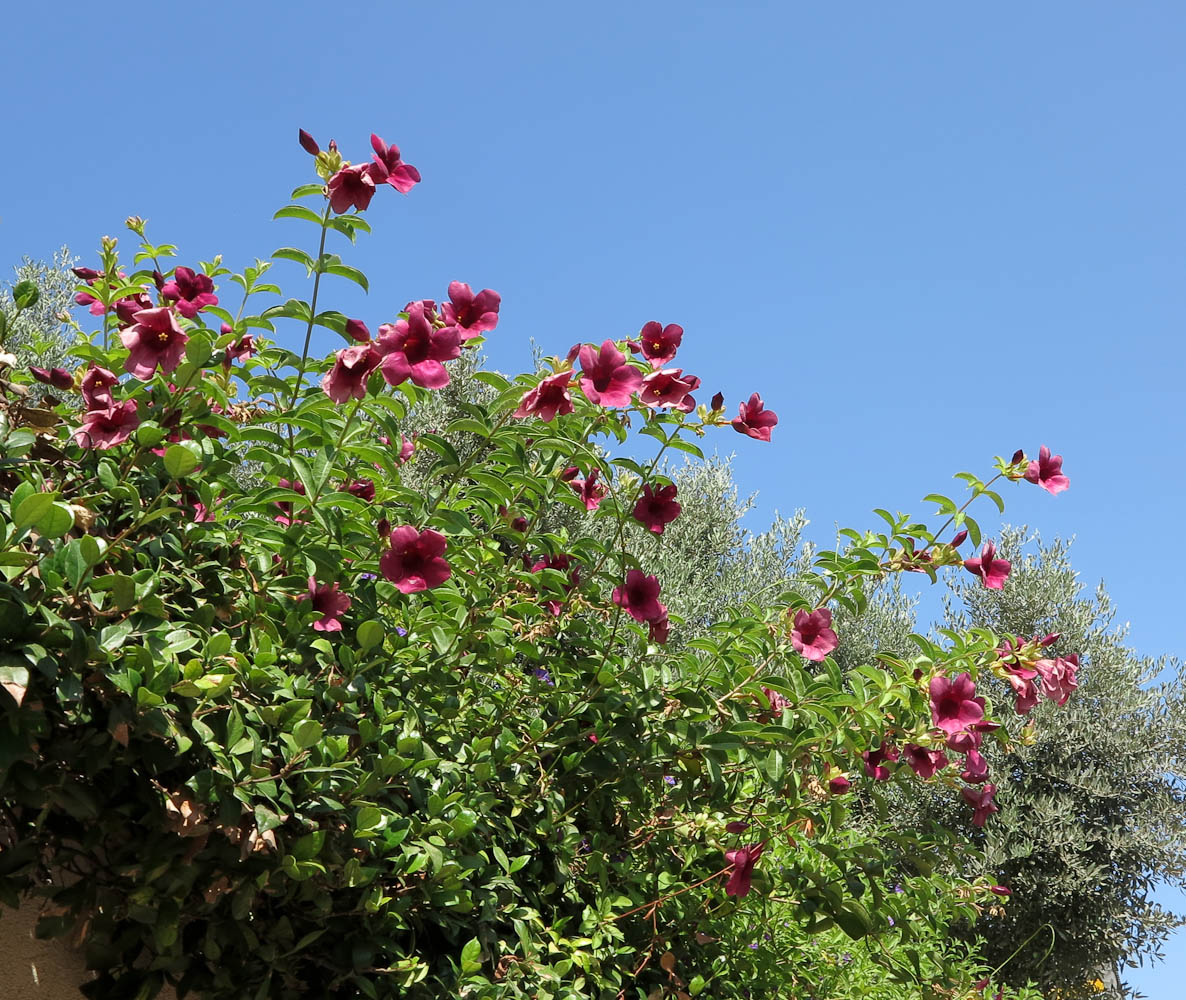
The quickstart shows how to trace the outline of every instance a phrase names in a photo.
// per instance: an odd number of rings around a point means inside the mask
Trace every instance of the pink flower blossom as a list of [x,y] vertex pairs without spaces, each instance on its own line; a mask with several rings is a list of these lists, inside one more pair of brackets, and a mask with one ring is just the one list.
[[322,378],[321,385],[326,395],[336,403],[343,403],[352,398],[362,400],[366,395],[368,378],[378,365],[381,359],[379,354],[368,344],[361,344],[353,347],[340,349],[337,353],[334,365]]
[[627,572],[626,582],[613,591],[612,600],[638,622],[652,622],[666,617],[667,609],[658,599],[661,588],[657,576],[645,575],[641,570],[632,569]]
[[791,700],[767,687],[763,687],[762,690],[768,701],[772,712],[781,714],[785,708],[791,707]]
[[183,356],[188,337],[180,328],[175,317],[168,307],[140,310],[134,315],[136,324],[120,333],[122,344],[131,352],[125,363],[125,369],[142,381],[152,378],[158,367],[164,373],[170,373],[176,369]]
[[1042,445],[1039,452],[1039,459],[1029,461],[1024,477],[1028,481],[1039,485],[1053,495],[1065,490],[1069,487],[1069,480],[1062,472],[1062,463],[1063,459],[1061,455],[1052,456],[1048,446]]
[[412,457],[415,450],[415,442],[414,437],[410,439],[406,439],[400,436],[401,442],[398,457],[399,464],[406,464]]
[[103,409],[111,406],[113,402],[111,388],[117,384],[117,378],[113,372],[93,364],[84,375],[81,382],[81,388],[84,404],[87,410]]
[[253,357],[256,352],[254,341],[254,335],[249,333],[244,335],[235,342],[224,347],[223,369],[229,371],[234,361],[247,359]]
[[681,506],[675,499],[678,490],[674,483],[661,487],[656,491],[650,483],[643,485],[642,493],[633,510],[633,516],[650,531],[657,535],[663,534],[665,526],[675,520],[680,514]]
[[582,368],[579,383],[581,390],[592,403],[608,407],[623,407],[629,405],[633,394],[641,385],[642,373],[626,362],[625,354],[618,350],[613,341],[606,339],[598,350],[587,344],[580,347],[579,355]]
[[940,676],[933,678],[929,686],[933,724],[948,734],[954,734],[967,729],[984,718],[983,699],[975,698],[975,687],[970,675],[965,672],[952,679]]
[[364,163],[341,168],[330,178],[327,186],[331,209],[338,214],[343,214],[352,207],[361,212],[367,209],[375,192],[375,184],[370,167]]
[[179,266],[174,269],[174,279],[161,287],[161,297],[176,302],[177,311],[187,318],[194,319],[201,309],[218,304],[218,298],[213,292],[214,287],[212,279],[203,273],[197,273],[187,267]]
[[778,422],[777,415],[772,411],[766,410],[760,396],[755,392],[747,402],[740,403],[739,416],[733,419],[732,425],[738,432],[768,443],[771,439],[771,430]]
[[979,827],[983,827],[988,817],[1000,811],[993,801],[996,788],[994,784],[988,783],[979,788],[965,787],[961,789],[962,798],[974,808],[973,824]]
[[655,371],[643,378],[639,398],[644,405],[654,408],[670,406],[683,412],[691,412],[696,406],[695,400],[690,394],[700,386],[700,378],[692,375],[684,376],[681,368],[669,368]]
[[883,742],[878,748],[862,752],[862,758],[866,775],[879,781],[888,780],[891,773],[889,768],[883,765],[887,762],[893,763],[898,761],[900,757],[899,750],[891,744]]
[[449,302],[442,303],[442,311],[445,324],[459,329],[462,342],[479,337],[497,326],[501,296],[493,290],[485,289],[475,294],[468,284],[454,280],[448,287]]
[[929,749],[908,742],[903,749],[906,762],[920,778],[928,779],[941,770],[947,767],[949,763],[947,756],[940,749]]
[[977,784],[986,781],[988,776],[987,761],[978,750],[973,749],[968,752],[965,759],[965,768],[961,773],[961,779],[970,784]]
[[315,631],[336,632],[343,630],[339,618],[351,607],[352,599],[340,591],[337,581],[330,586],[317,584],[315,577],[311,575],[308,579],[308,593],[301,596],[300,600],[311,600],[312,610],[321,616],[312,624]]
[[598,468],[594,467],[590,471],[587,479],[574,478],[569,480],[569,484],[579,495],[587,510],[591,511],[596,510],[609,491],[607,486],[597,481],[600,473]]
[[764,843],[756,843],[725,852],[725,857],[733,866],[732,872],[727,882],[725,891],[727,895],[741,897],[747,896],[751,889],[751,882],[755,864],[760,858],[764,849]]
[[831,627],[832,618],[830,609],[820,608],[809,613],[802,610],[796,612],[792,634],[792,645],[806,659],[818,662],[823,660],[838,646],[838,637]]
[[345,492],[351,495],[368,502],[373,502],[375,495],[375,485],[373,480],[367,479],[359,479],[348,483],[344,483],[340,488],[340,492]]
[[1060,706],[1065,705],[1070,695],[1077,687],[1078,656],[1076,654],[1066,657],[1059,657],[1053,660],[1043,659],[1037,661],[1034,666],[1041,677],[1042,694]]
[[682,341],[683,328],[676,324],[670,324],[665,327],[660,322],[650,321],[643,326],[636,341],[629,342],[630,349],[636,353],[640,351],[656,370],[666,363],[673,360]]
[[573,371],[564,371],[544,378],[537,386],[525,393],[513,415],[518,419],[533,415],[539,416],[544,422],[549,422],[558,414],[570,414],[575,410],[568,389]]
[[85,414],[82,425],[73,435],[75,442],[82,448],[107,449],[112,448],[126,441],[140,423],[135,400],[127,400],[119,404],[114,404],[107,408],[91,410]]
[[401,193],[407,194],[415,184],[421,181],[421,176],[417,168],[402,161],[399,148],[394,144],[388,145],[376,135],[371,134],[371,144],[374,151],[373,162],[369,169],[373,183],[387,183]]
[[665,645],[668,640],[670,632],[670,623],[666,613],[660,618],[648,623],[648,641],[661,645]]
[[[309,522],[298,518],[294,514],[293,503],[289,501],[276,501],[275,506],[280,510],[280,514],[276,515],[274,519],[277,523],[287,526]],[[302,481],[290,481],[285,478],[280,478],[277,484],[278,488],[290,490],[303,496],[307,493]]]
[[995,544],[991,540],[984,543],[979,557],[965,560],[963,564],[966,570],[982,579],[985,586],[990,589],[1003,589],[1004,583],[1011,570],[1011,563],[1007,560],[995,558],[996,554]]
[[445,582],[451,575],[451,568],[443,556],[448,543],[444,535],[430,528],[419,532],[414,526],[405,525],[393,529],[390,536],[390,548],[380,559],[380,569],[384,577],[395,584],[402,593],[409,594],[435,588]]
[[383,357],[381,369],[385,379],[390,385],[395,386],[410,378],[413,384],[434,390],[449,384],[450,376],[442,363],[460,356],[460,335],[456,328],[436,329],[422,302],[413,302],[407,306],[408,319],[380,326],[378,348]]

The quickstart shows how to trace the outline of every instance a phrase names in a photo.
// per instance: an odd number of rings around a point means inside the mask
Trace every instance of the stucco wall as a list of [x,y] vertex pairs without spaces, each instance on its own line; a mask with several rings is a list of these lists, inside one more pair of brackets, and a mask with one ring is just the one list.
[[[82,1000],[79,986],[89,978],[81,954],[70,949],[65,939],[38,940],[33,936],[38,913],[35,905],[28,905],[17,911],[0,905],[0,1000]],[[158,996],[158,1000],[175,1000],[175,993],[166,987]]]

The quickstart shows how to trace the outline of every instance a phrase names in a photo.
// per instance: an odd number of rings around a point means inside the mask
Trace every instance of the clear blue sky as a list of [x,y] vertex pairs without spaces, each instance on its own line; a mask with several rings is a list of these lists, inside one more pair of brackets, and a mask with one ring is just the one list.
[[[156,240],[179,243],[185,262],[223,252],[233,267],[307,236],[299,223],[268,221],[309,167],[294,139],[299,126],[362,160],[371,130],[396,143],[425,178],[407,199],[385,190],[369,214],[378,232],[347,258],[372,276],[369,300],[343,289],[334,304],[377,325],[412,298],[441,297],[451,278],[503,293],[502,321],[490,345],[494,364],[516,369],[528,363],[530,337],[552,354],[576,341],[626,336],[652,318],[686,327],[681,362],[735,402],[757,388],[783,419],[768,447],[722,431],[744,489],[761,491],[765,512],[804,506],[825,537],[833,525],[870,526],[873,505],[922,512],[921,495],[954,488],[951,472],[986,469],[992,455],[1047,443],[1065,456],[1072,490],[1054,499],[1034,488],[1007,489],[1008,518],[1077,539],[1073,557],[1086,580],[1105,579],[1142,653],[1186,653],[1178,532],[1186,488],[1185,233],[1186,6],[1172,2],[997,4],[618,3],[304,3],[14,4],[4,13],[4,155],[0,163],[0,265],[68,245],[89,258],[100,234],[120,232],[126,214],[144,215]],[[1131,976],[1155,1000],[1180,997],[1186,962],[1181,937],[1166,968]],[[296,282],[298,266],[281,262],[277,273]]]

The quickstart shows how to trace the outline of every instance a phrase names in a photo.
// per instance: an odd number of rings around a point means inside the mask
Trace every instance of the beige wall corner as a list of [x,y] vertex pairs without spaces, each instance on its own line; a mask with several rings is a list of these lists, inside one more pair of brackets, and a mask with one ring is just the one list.
[[[79,986],[90,978],[80,953],[70,948],[65,938],[50,940],[37,940],[34,935],[38,912],[37,905],[26,905],[17,911],[0,905],[0,1000],[82,1000]],[[175,993],[167,987],[158,996],[158,1000],[175,1000]]]

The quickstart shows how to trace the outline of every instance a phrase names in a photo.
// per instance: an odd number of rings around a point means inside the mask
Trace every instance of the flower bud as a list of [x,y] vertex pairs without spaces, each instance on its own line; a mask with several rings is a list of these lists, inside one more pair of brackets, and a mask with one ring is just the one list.
[[220,327],[220,334],[225,335],[230,334],[234,332],[233,328],[229,323],[223,322]]
[[391,531],[391,526],[389,520],[386,518],[381,518],[377,523],[376,528],[377,534],[379,538],[384,539],[389,538]]
[[145,220],[138,216],[130,216],[124,221],[127,228],[143,238],[144,234]]
[[960,530],[953,538],[950,543],[953,548],[957,548],[968,538],[968,532],[965,530]]
[[370,341],[371,335],[369,329],[363,321],[356,319],[347,319],[345,325],[345,333],[353,339],[361,343],[366,343]]
[[58,389],[67,390],[74,388],[74,379],[70,372],[60,367],[51,369],[35,367],[30,367],[30,372],[36,380],[44,384],[50,385]]
[[1025,454],[1023,449],[1018,449],[1013,455],[1010,461],[1011,464],[1015,465],[1025,460]]
[[829,791],[833,794],[844,794],[851,788],[851,782],[847,777],[840,775],[829,780]]
[[320,152],[320,148],[316,141],[306,130],[299,129],[299,142],[302,148],[310,155],[315,156]]
[[711,404],[711,410],[715,412],[723,410],[724,404],[724,398],[723,393],[718,392],[712,397]]
[[748,828],[749,823],[745,821],[733,821],[726,824],[725,831],[734,834],[743,832]]
[[152,273],[152,277],[155,285],[158,291],[161,291],[166,283],[163,274],[158,270],[154,269]]
[[87,267],[76,267],[71,269],[73,274],[80,279],[90,284],[99,278],[103,276],[103,272]]
[[524,517],[520,516],[513,519],[510,524],[511,529],[520,533],[525,533],[528,528],[528,520]]

